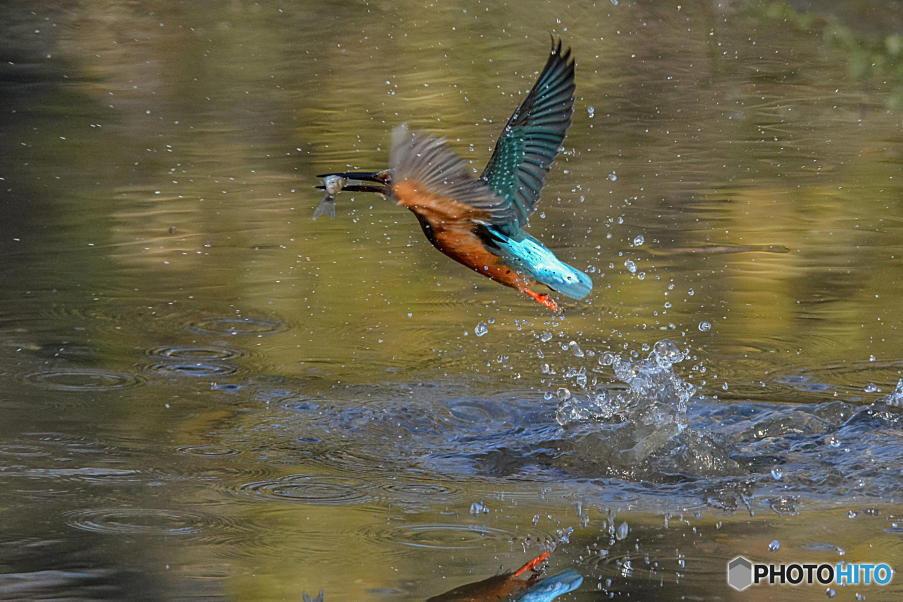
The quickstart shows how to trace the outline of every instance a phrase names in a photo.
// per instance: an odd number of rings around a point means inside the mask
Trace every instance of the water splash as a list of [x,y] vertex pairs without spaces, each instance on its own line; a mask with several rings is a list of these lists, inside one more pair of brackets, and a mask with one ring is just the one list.
[[687,357],[673,340],[661,340],[655,344],[646,359],[632,360],[610,352],[600,353],[598,361],[601,368],[609,367],[617,380],[626,385],[626,389],[616,389],[611,382],[588,384],[585,374],[578,371],[568,371],[565,375],[572,375],[581,391],[579,395],[570,390],[567,396],[558,395],[560,402],[556,414],[557,421],[561,426],[590,421],[613,422],[629,422],[637,425],[652,426],[669,436],[681,431],[687,424],[687,403],[697,390],[693,385],[684,381],[672,368]]
[[882,399],[886,403],[890,406],[903,407],[903,377],[898,382],[894,391]]
[[[674,371],[673,366],[683,361],[687,354],[672,340],[661,340],[655,344],[645,359],[633,359],[610,352],[601,353],[598,359],[599,367],[592,371],[605,373],[610,370],[617,382],[597,378],[587,379],[583,370],[570,369],[564,375],[574,378],[574,390],[568,390],[568,396],[557,395],[559,402],[556,412],[556,421],[569,432],[573,443],[573,463],[591,471],[602,469],[624,475],[633,474],[647,465],[652,456],[673,457],[675,462],[704,463],[708,472],[712,462],[701,458],[710,452],[707,440],[700,436],[675,446],[674,440],[688,425],[687,404],[697,389]],[[682,458],[689,453],[693,458]]]

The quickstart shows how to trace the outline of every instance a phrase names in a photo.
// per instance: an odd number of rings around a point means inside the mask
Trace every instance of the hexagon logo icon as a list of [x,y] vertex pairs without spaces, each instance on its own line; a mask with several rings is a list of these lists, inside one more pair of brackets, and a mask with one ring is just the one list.
[[742,556],[738,556],[731,560],[727,564],[727,581],[728,585],[738,591],[742,591],[749,587],[753,582],[753,565],[749,560]]

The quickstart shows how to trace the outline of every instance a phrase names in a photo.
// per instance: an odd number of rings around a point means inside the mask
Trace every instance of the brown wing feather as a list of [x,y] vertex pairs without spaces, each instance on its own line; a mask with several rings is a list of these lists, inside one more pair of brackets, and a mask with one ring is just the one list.
[[[411,181],[417,183],[420,195],[427,197],[442,205],[441,209],[446,210],[462,219],[472,219],[494,224],[511,224],[515,219],[515,213],[509,202],[498,196],[484,183],[473,175],[466,163],[445,146],[444,140],[419,133],[411,133],[405,124],[393,129],[393,139],[390,159],[394,190],[400,182]],[[465,211],[458,206],[463,205],[473,209],[475,213]],[[447,205],[444,200],[451,201],[454,205]],[[400,202],[396,193],[394,201]]]

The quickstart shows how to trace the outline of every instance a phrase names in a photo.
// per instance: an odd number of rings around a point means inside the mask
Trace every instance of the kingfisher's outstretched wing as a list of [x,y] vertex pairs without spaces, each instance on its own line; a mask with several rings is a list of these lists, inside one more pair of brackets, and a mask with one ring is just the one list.
[[572,119],[575,85],[575,65],[569,48],[562,50],[561,40],[553,41],[552,51],[544,68],[530,92],[508,121],[496,144],[494,151],[480,178],[497,194],[510,203],[519,226],[525,225],[536,207],[545,176],[560,147]]
[[405,124],[393,129],[391,156],[392,183],[391,188],[393,199],[421,216],[428,216],[432,219],[439,220],[448,228],[455,222],[461,222],[461,227],[470,232],[475,221],[498,225],[511,224],[516,218],[515,210],[509,202],[496,194],[482,181],[473,175],[467,164],[446,146],[444,140],[420,133],[411,133]]

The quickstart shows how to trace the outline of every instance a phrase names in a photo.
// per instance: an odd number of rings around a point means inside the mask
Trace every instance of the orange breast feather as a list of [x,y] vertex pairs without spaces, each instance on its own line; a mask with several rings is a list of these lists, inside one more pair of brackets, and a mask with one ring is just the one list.
[[532,284],[532,280],[518,274],[513,270],[499,263],[498,257],[488,251],[474,231],[476,225],[473,220],[487,219],[488,214],[467,204],[429,192],[414,180],[404,180],[393,184],[393,193],[399,205],[406,207],[427,221],[431,228],[436,247],[446,255],[479,273],[500,283],[522,291]]

